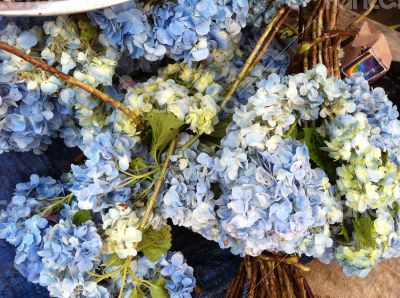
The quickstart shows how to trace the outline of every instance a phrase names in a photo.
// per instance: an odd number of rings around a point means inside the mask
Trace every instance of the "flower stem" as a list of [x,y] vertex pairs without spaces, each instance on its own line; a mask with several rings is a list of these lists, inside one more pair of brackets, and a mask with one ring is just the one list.
[[118,297],[118,298],[122,298],[124,290],[124,289],[126,282],[127,272],[129,268],[132,257],[128,257],[125,261],[123,268],[123,272],[121,282],[121,286],[120,291]]
[[163,185],[167,170],[169,163],[169,159],[170,157],[173,153],[175,149],[177,142],[177,138],[176,136],[170,144],[166,155],[164,163],[158,176],[156,179],[157,179],[154,190],[151,196],[148,201],[146,210],[140,225],[140,229],[141,231],[145,230],[146,227],[151,215],[159,194]]
[[331,31],[317,38],[311,42],[310,43],[310,47],[303,53],[306,54],[307,54],[309,50],[310,49],[315,46],[327,40],[337,37],[342,37],[349,36],[351,37],[356,35],[358,33],[355,31]]
[[184,149],[191,147],[202,135],[203,134],[199,133],[194,136],[187,142],[183,145],[182,146],[181,148]]
[[271,44],[274,37],[275,37],[283,23],[287,18],[290,12],[289,8],[288,10],[285,11],[283,15],[278,21],[273,28],[270,34],[263,47],[258,53],[251,64],[248,68],[245,74],[244,78],[248,76],[253,70],[258,63],[259,63]]
[[15,47],[11,46],[4,42],[0,42],[0,49],[15,55],[39,68],[48,73],[55,76],[61,80],[76,87],[80,88],[98,98],[104,102],[109,104],[120,110],[124,113],[142,129],[143,125],[141,119],[135,113],[120,102],[105,93],[78,80],[64,73],[49,65],[43,61],[21,51]]
[[255,57],[267,38],[271,31],[278,22],[282,16],[290,8],[286,7],[282,7],[277,13],[271,21],[267,26],[250,55],[246,61],[244,66],[239,74],[237,78],[231,86],[225,97],[223,103],[222,101],[221,107],[224,108],[224,107],[236,90],[242,81],[246,76],[247,71],[252,64]]

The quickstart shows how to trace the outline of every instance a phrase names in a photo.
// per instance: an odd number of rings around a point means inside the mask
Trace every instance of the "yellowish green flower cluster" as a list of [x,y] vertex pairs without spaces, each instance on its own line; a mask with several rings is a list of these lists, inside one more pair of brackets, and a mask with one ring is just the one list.
[[[124,103],[138,115],[146,117],[146,114],[155,109],[169,112],[189,126],[192,131],[199,134],[209,134],[213,132],[213,127],[218,121],[218,115],[219,109],[218,104],[222,99],[221,97],[222,87],[218,84],[214,82],[214,73],[200,68],[193,68],[184,64],[172,64],[161,70],[158,77],[151,78],[145,82],[137,84],[127,92]],[[117,131],[123,131],[132,134],[136,134],[136,125],[120,112],[116,111],[114,126]]]
[[336,160],[345,162],[343,165],[337,168],[337,186],[341,195],[346,196],[346,205],[359,212],[364,212],[368,209],[375,209],[382,210],[393,205],[393,203],[400,199],[400,170],[396,164],[387,159],[386,154],[379,148],[373,145],[370,139],[373,132],[371,127],[368,123],[367,116],[363,113],[358,113],[353,116],[349,115],[336,117],[334,121],[331,122],[329,131],[330,137],[330,141],[326,143],[328,147],[330,157]]

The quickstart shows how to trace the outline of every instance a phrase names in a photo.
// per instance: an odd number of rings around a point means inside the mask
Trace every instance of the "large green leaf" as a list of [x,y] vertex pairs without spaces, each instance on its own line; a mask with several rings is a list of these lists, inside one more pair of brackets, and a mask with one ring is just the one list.
[[150,284],[150,294],[152,298],[168,298],[169,296],[167,289],[165,287],[165,279],[157,279],[159,280],[148,281]]
[[92,25],[88,19],[79,19],[78,24],[79,29],[80,33],[79,36],[82,41],[87,45],[89,45],[93,43],[98,35],[97,28]]
[[152,141],[150,155],[157,161],[159,153],[163,152],[164,150],[176,135],[179,131],[179,129],[183,126],[184,122],[171,113],[157,110],[154,110],[146,114],[146,117],[151,127],[152,131]]
[[357,218],[357,216],[353,221],[353,225],[354,229],[353,234],[353,239],[354,237],[356,247],[361,249],[366,248],[375,248],[376,246],[376,235],[373,221],[370,217],[369,215],[361,215],[361,216]]
[[310,158],[315,164],[326,172],[331,182],[331,183],[335,183],[337,177],[336,173],[336,169],[339,165],[332,160],[329,156],[328,152],[323,150],[322,148],[326,147],[324,140],[320,134],[313,128],[304,128],[303,133],[304,131],[304,137],[303,141],[307,146],[309,152]]
[[130,298],[140,298],[144,297],[142,293],[139,288],[141,286],[137,285],[136,285],[132,291],[130,295]]
[[78,226],[82,225],[85,222],[89,220],[92,220],[92,216],[90,212],[87,210],[78,210],[73,216],[73,223]]
[[162,254],[168,251],[171,247],[171,242],[172,238],[171,233],[171,226],[166,225],[157,230],[149,228],[144,232],[142,236],[142,240],[138,246],[138,250],[142,252],[150,261],[155,262],[160,258]]

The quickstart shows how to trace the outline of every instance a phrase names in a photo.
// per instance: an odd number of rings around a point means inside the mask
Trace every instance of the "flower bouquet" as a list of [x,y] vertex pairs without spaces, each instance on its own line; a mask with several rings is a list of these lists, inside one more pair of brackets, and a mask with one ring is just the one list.
[[363,277],[381,260],[399,256],[399,164],[400,124],[397,110],[380,88],[372,89],[360,73],[340,80],[340,45],[343,37],[354,36],[355,30],[337,31],[338,1],[311,1],[182,0],[175,3],[131,2],[86,14],[40,20],[2,18],[0,24],[0,152],[17,151],[43,153],[54,137],[63,137],[66,146],[79,148],[82,152],[79,163],[71,165],[71,171],[56,179],[33,174],[27,183],[18,183],[8,208],[0,212],[0,237],[16,247],[15,268],[31,282],[46,286],[53,297],[190,297],[196,283],[193,270],[180,252],[171,252],[171,224],[185,227],[245,258],[225,297],[314,297],[301,272],[308,269],[299,259],[304,256],[341,264],[345,274]]

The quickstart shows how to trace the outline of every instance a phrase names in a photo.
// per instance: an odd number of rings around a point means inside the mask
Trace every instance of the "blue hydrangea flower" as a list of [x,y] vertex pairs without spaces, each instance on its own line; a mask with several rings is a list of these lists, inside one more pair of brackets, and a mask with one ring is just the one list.
[[28,91],[25,85],[20,84],[16,85],[4,84],[0,84],[0,90],[2,103],[0,108],[4,113],[4,118],[0,127],[0,152],[15,151],[28,151],[32,150],[38,154],[43,152],[51,142],[51,138],[58,137],[58,131],[62,126],[65,116],[56,99],[48,97],[39,91]]
[[44,243],[43,247],[38,253],[45,265],[49,268],[62,271],[67,268],[77,267],[80,272],[85,272],[93,269],[94,264],[98,262],[102,243],[100,236],[97,234],[97,230],[92,222],[85,222],[80,226],[76,226],[61,219],[58,224],[52,227],[44,237]]
[[160,273],[167,279],[165,286],[167,289],[171,297],[176,298],[188,298],[192,297],[190,293],[192,292],[195,286],[196,281],[193,275],[193,269],[187,265],[183,256],[181,253],[176,253],[168,252],[159,262],[161,269]]
[[47,220],[35,214],[33,217],[26,220],[24,224],[25,224],[25,228],[23,231],[23,235],[21,240],[21,244],[16,248],[16,256],[14,261],[16,269],[31,282],[36,283],[39,281],[40,272],[43,268],[44,264],[38,254],[39,249],[43,246],[43,236],[46,232],[45,228],[46,230],[48,224]]
[[96,162],[87,161],[85,166],[81,166],[71,165],[72,171],[70,178],[71,184],[68,188],[70,192],[72,192],[77,199],[79,208],[88,210],[102,208],[106,198],[100,199],[101,196],[105,196],[108,194],[113,192],[114,187],[118,186],[121,182],[120,175],[113,161],[106,161],[101,159]]

